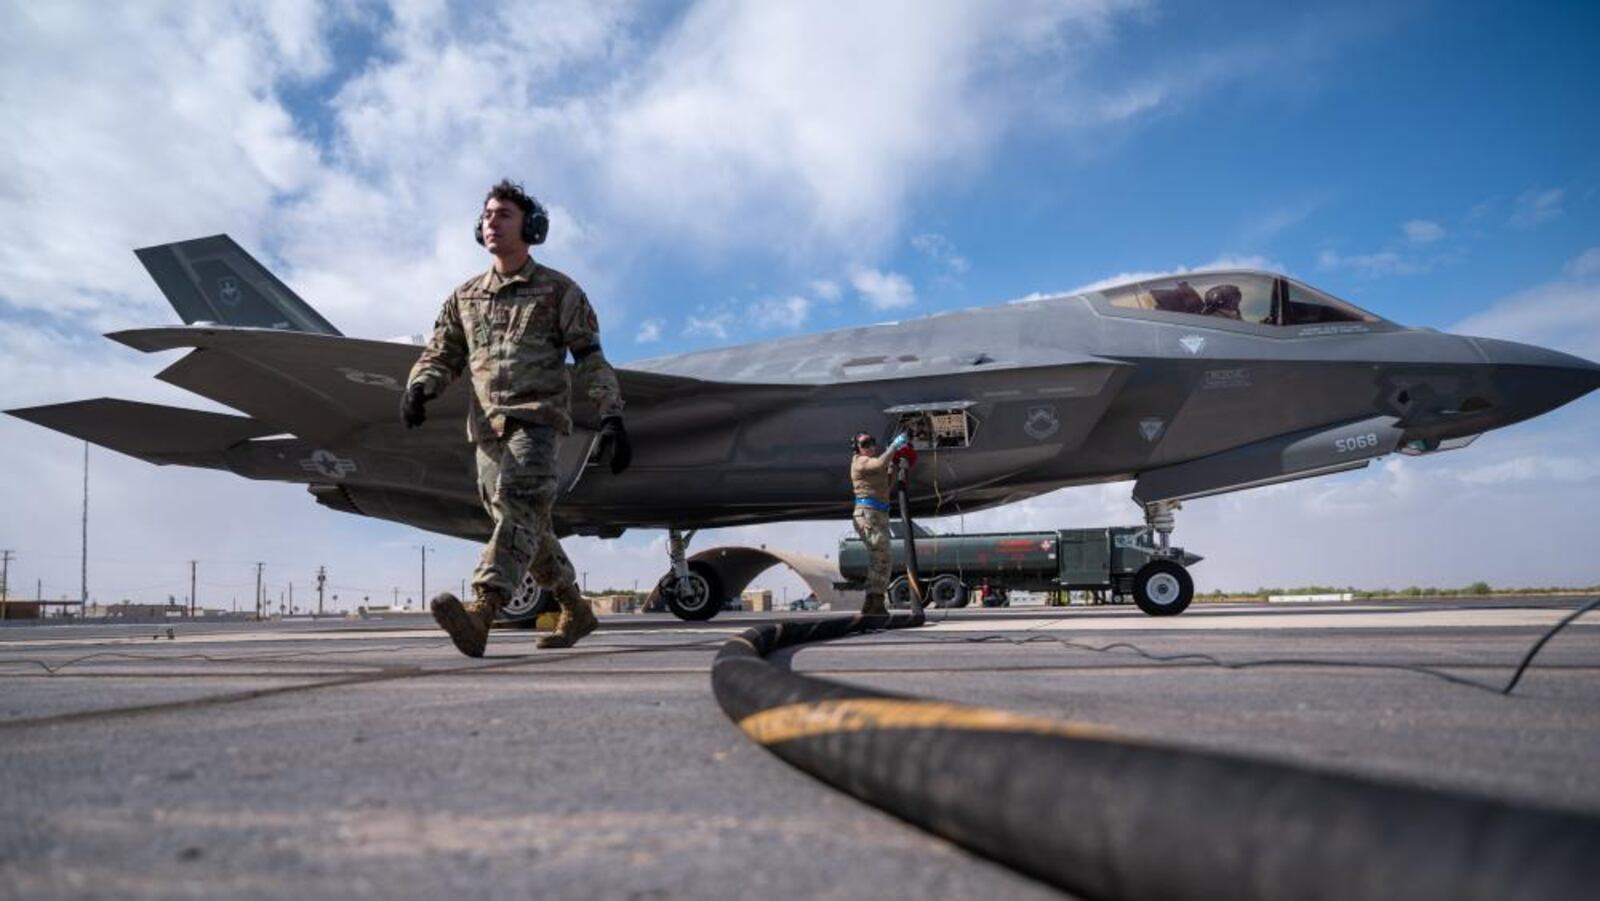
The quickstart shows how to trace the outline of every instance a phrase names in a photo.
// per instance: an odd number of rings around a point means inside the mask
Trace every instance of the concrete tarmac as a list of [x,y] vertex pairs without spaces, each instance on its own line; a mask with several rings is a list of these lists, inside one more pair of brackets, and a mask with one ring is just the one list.
[[[496,632],[483,661],[461,658],[442,635],[418,620],[220,625],[124,626],[7,626],[0,634],[0,894],[8,897],[799,897],[1050,897],[1054,892],[825,787],[748,742],[714,704],[707,669],[720,641],[768,615],[727,613],[707,624],[683,624],[668,616],[615,616],[572,651],[535,651],[531,632]],[[1588,598],[1330,604],[1197,604],[1179,618],[1151,619],[1130,608],[933,611],[934,625],[797,649],[784,655],[795,670],[898,692],[1096,723],[1148,738],[1600,815],[1600,611],[1580,619],[1548,644],[1512,696],[1497,693],[1538,635]]]

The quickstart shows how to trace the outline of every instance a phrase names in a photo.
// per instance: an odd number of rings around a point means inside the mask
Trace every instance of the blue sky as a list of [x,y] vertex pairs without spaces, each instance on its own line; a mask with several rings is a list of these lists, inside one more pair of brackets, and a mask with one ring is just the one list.
[[[170,359],[145,358],[97,337],[114,328],[170,322],[173,315],[129,252],[132,247],[226,230],[348,333],[381,338],[423,331],[449,288],[485,263],[466,231],[487,182],[516,176],[553,207],[554,228],[543,260],[580,278],[596,301],[615,362],[993,303],[1128,275],[1235,262],[1282,270],[1402,323],[1526,340],[1600,359],[1600,57],[1600,9],[1591,3],[1179,4],[1122,0],[992,3],[401,3],[335,2],[7,5],[0,15],[0,333],[0,400],[6,408],[108,394],[177,405],[205,405],[150,378]],[[1203,589],[1289,583],[1600,582],[1576,540],[1542,537],[1590,530],[1581,510],[1600,498],[1600,410],[1592,397],[1542,420],[1491,436],[1455,459],[1388,461],[1360,474],[1195,503],[1178,531],[1209,559],[1195,574]],[[324,562],[368,596],[407,579],[418,542],[439,546],[438,573],[469,570],[473,546],[321,510],[295,488],[162,468],[99,452],[91,593],[180,591],[195,557],[231,592],[257,558],[300,580]],[[0,424],[0,502],[14,511],[0,544],[18,551],[15,582],[76,590],[76,443],[8,419]],[[1123,485],[1058,494],[949,528],[1011,528],[1136,519]],[[651,581],[666,559],[659,533],[568,543],[579,564],[619,585]],[[847,528],[824,523],[707,536],[827,551]],[[1287,529],[1309,550],[1262,557],[1250,549]],[[1467,573],[1456,564],[1475,548],[1487,562]]]

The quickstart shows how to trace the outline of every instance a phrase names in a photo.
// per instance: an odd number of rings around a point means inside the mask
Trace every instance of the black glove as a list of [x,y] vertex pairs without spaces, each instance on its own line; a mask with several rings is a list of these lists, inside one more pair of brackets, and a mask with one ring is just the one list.
[[400,416],[402,421],[408,429],[421,426],[427,420],[424,406],[428,399],[425,393],[425,387],[421,382],[411,384],[402,396],[400,408]]
[[597,451],[599,460],[604,460],[609,452],[610,458],[610,468],[613,474],[620,474],[627,469],[631,462],[632,455],[631,444],[629,440],[620,415],[612,414],[602,418]]

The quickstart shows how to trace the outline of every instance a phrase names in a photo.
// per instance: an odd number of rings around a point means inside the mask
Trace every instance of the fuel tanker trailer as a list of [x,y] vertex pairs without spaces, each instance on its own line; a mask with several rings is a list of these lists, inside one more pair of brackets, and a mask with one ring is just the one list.
[[[1039,591],[1080,590],[1109,591],[1117,601],[1130,597],[1141,610],[1154,617],[1180,614],[1193,599],[1193,582],[1186,568],[1203,559],[1178,547],[1162,547],[1149,526],[1113,527],[1001,533],[920,535],[915,538],[920,579],[927,587],[927,603],[939,607],[965,607],[976,590],[985,589],[985,603],[996,603],[1012,590]],[[858,537],[841,540],[838,557],[842,590],[865,588],[869,553]],[[897,536],[891,543],[891,569],[899,574],[889,584],[887,601],[892,607],[909,605],[910,586],[905,576],[905,540]]]

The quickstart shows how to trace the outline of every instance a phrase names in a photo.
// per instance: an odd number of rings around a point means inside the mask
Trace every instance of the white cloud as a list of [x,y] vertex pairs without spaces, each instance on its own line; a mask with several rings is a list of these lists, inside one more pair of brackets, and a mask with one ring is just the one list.
[[1495,463],[1459,471],[1456,475],[1461,481],[1476,485],[1491,485],[1515,482],[1543,481],[1556,483],[1593,481],[1600,478],[1600,463],[1588,458],[1550,457],[1541,455],[1516,457]]
[[[230,230],[247,243],[258,243],[264,206],[315,183],[320,163],[317,149],[301,136],[272,91],[282,81],[314,75],[327,66],[316,35],[326,14],[310,2],[276,4],[263,18],[204,3],[168,15],[140,5],[7,6],[0,10],[0,83],[7,120],[0,167],[0,305],[67,315],[91,329],[171,319],[129,249],[162,240]],[[69,229],[59,227],[64,210],[79,211]]]
[[803,296],[794,295],[790,297],[761,300],[751,307],[751,318],[757,328],[794,330],[804,325],[810,312],[811,302]]
[[1272,240],[1285,231],[1308,219],[1326,201],[1323,196],[1318,195],[1266,211],[1247,220],[1238,242],[1245,246],[1258,246]]
[[1418,219],[1405,222],[1402,226],[1402,231],[1407,241],[1413,244],[1428,244],[1442,239],[1446,233],[1444,228],[1436,222]]
[[1560,216],[1563,212],[1562,203],[1565,192],[1563,188],[1529,190],[1518,196],[1509,223],[1517,228],[1531,228]]
[[1411,275],[1427,271],[1428,267],[1425,263],[1393,251],[1387,251],[1365,254],[1342,255],[1334,251],[1325,249],[1318,254],[1318,265],[1326,270],[1346,269],[1368,277]]
[[838,284],[832,280],[820,279],[811,281],[810,287],[813,294],[822,301],[830,303],[835,302],[841,298],[842,292]]
[[617,205],[676,235],[712,244],[744,241],[859,248],[883,243],[901,220],[903,201],[926,177],[981,159],[999,136],[1024,121],[1028,108],[994,101],[991,75],[997,68],[1066,57],[1073,48],[1097,44],[1096,34],[1074,26],[1115,14],[1126,3],[1096,1],[1027,5],[1001,16],[978,4],[889,2],[830,7],[824,15],[805,5],[759,4],[714,0],[692,7],[667,41],[616,91],[616,108],[605,117],[597,143]]
[[710,337],[719,340],[727,340],[729,334],[728,329],[733,320],[733,314],[725,312],[721,312],[704,316],[688,315],[683,333],[687,336],[697,336]]
[[953,243],[944,236],[936,233],[923,233],[912,237],[910,243],[914,249],[943,267],[949,276],[958,276],[967,272],[970,267],[969,261],[959,253]]
[[[1030,111],[1032,121],[1043,123],[1061,121],[1076,125],[1108,125],[1139,118],[1154,118],[1179,109],[1196,96],[1248,84],[1258,89],[1291,90],[1339,57],[1345,47],[1384,26],[1385,17],[1366,10],[1332,9],[1309,12],[1287,28],[1267,33],[1260,30],[1244,30],[1234,40],[1176,43],[1157,52],[1146,52],[1136,38],[1125,45],[1137,58],[1137,65],[1113,67],[1121,77],[1108,78],[1064,52],[1051,73],[1034,75],[1041,96],[1057,90],[1069,100]],[[1117,17],[1107,16],[1093,22],[1099,29],[1085,28],[1087,34],[1107,35],[1123,24]],[[1138,7],[1146,21],[1162,16],[1157,3]],[[1259,52],[1262,45],[1276,48],[1270,55]]]
[[1600,247],[1594,247],[1588,249],[1567,263],[1563,269],[1564,274],[1569,278],[1576,280],[1585,280],[1600,277]]
[[636,343],[649,343],[657,341],[661,336],[662,328],[664,324],[662,320],[653,318],[641,321],[636,338]]
[[883,271],[858,265],[852,268],[850,275],[851,284],[873,310],[884,310],[908,307],[916,302],[915,290],[907,278],[897,273]]
[[1596,268],[1600,248],[1592,248],[1567,263],[1564,269],[1565,277],[1517,292],[1492,304],[1485,310],[1450,326],[1450,332],[1525,342],[1573,353],[1591,360],[1600,360],[1600,268]]

